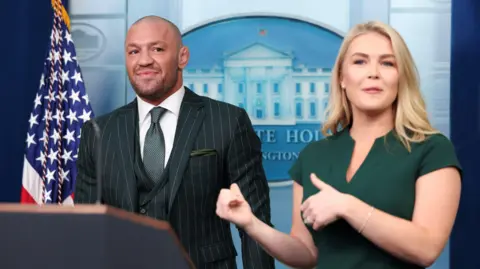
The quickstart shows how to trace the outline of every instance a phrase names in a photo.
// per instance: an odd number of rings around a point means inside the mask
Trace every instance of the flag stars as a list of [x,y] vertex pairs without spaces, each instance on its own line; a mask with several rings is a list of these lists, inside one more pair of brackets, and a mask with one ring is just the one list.
[[30,125],[30,129],[31,127],[32,129],[33,125],[37,124],[38,125],[37,119],[38,115],[37,113],[37,115],[33,115],[33,113],[31,113],[29,121]]
[[67,134],[62,138],[67,140],[67,144],[68,146],[71,142],[75,142],[75,137],[74,139],[75,131],[73,131],[67,130]]
[[68,30],[65,32],[65,36],[64,38],[66,39],[67,43],[66,45],[70,45],[68,44],[70,43],[74,44],[73,43],[72,37],[69,31]]
[[45,77],[43,73],[41,76],[39,89],[41,89],[44,85],[45,87]]
[[85,109],[83,109],[83,113],[80,117],[79,115],[79,118],[82,119],[84,123],[88,121],[89,119],[90,121],[90,117],[91,111],[90,111],[87,113]]
[[82,78],[81,77],[81,73],[77,72],[77,70],[75,70],[75,74],[70,78],[75,80],[75,85],[79,84],[77,83],[79,82],[83,82]]
[[89,98],[87,94],[86,94],[82,96],[82,100],[83,98],[85,100],[85,104],[88,105],[89,103]]
[[81,102],[79,96],[80,92],[78,91],[72,90],[72,92],[70,96],[69,97],[72,101],[72,106],[74,105],[76,101]]
[[[41,98],[42,96],[39,94],[37,94],[34,102],[34,109],[38,108],[37,107],[37,106],[41,106],[42,105]],[[45,85],[44,83],[43,85]],[[43,83],[43,80],[42,81]]]
[[43,135],[39,140],[39,141],[44,142],[45,142],[45,138],[47,135],[46,131],[44,129]]
[[57,29],[54,34],[55,42],[57,45],[61,42],[59,41],[62,41],[62,31]]
[[48,120],[46,121],[51,121],[52,119],[52,113],[50,110],[49,112],[47,108],[45,111],[45,115],[44,116],[43,121]]
[[26,142],[27,144],[27,148],[29,148],[32,144],[36,144],[35,139],[34,141],[35,133],[31,135],[29,134],[27,134],[27,138]]
[[57,120],[57,124],[60,124],[60,121],[65,121],[64,115],[64,111],[62,111],[56,110],[56,113],[52,118]]
[[54,133],[50,136],[51,140],[52,138],[55,144],[56,144],[59,139],[61,139],[61,137],[58,131],[56,130],[54,130]]
[[[72,184],[77,172],[76,170],[71,170],[71,167],[75,167],[78,155],[82,124],[94,117],[94,112],[91,107],[91,103],[85,89],[85,85],[75,50],[73,37],[67,26],[61,17],[57,17],[59,23],[55,23],[50,34],[49,50],[44,61],[44,69],[37,87],[37,93],[34,99],[34,106],[28,119],[28,130],[25,137],[25,157],[27,161],[34,164],[33,168],[41,178],[44,183],[44,191],[36,194],[35,200],[44,203],[63,203],[65,198],[71,196],[74,188]],[[62,198],[57,195],[57,182],[67,182],[62,188]]]
[[55,100],[55,97],[52,95],[49,94],[45,95],[44,99],[50,101],[50,102]]
[[45,142],[45,137],[47,137],[47,133],[45,129],[43,132],[43,136],[38,140],[44,142]]
[[58,81],[58,76],[57,78],[58,74],[58,71],[54,71],[52,75],[50,77],[51,84],[53,85],[55,81]]
[[68,82],[70,81],[69,76],[69,72],[67,69],[66,73],[63,69],[62,71],[62,75],[61,76],[63,86],[67,80]]
[[51,197],[51,194],[52,190],[47,190],[49,191],[45,191],[44,196],[45,203],[49,202],[47,201],[52,201],[50,195]]
[[63,55],[64,65],[67,65],[69,61],[70,62],[74,62],[73,61],[71,57],[71,53],[69,52],[65,49]]
[[63,172],[61,171],[59,171],[59,174],[60,178],[61,178],[66,181],[68,182],[69,181],[68,177],[70,170],[63,170]]
[[66,91],[62,91],[60,92],[59,92],[56,98],[61,102],[66,101],[67,101],[66,95],[67,93]]
[[40,156],[36,158],[36,161],[40,161],[38,162],[43,163],[47,160],[46,159],[45,155],[43,151],[40,151]]
[[68,161],[73,161],[72,156],[71,158],[72,150],[69,151],[65,150],[64,154],[61,156],[64,161],[64,165],[67,165]]
[[60,62],[61,56],[60,52],[58,51],[54,51],[53,53],[54,63]]
[[58,151],[57,149],[57,151],[53,151],[53,149],[50,149],[50,153],[48,155],[48,159],[50,160],[50,164],[53,164],[54,160],[55,162],[57,157]]
[[46,177],[47,181],[47,184],[51,184],[49,183],[53,180],[54,182],[55,178],[55,170],[51,170],[47,168],[47,173]]
[[70,121],[70,125],[71,123],[72,125],[73,121],[77,121],[78,123],[78,120],[76,114],[77,112],[76,111],[72,111],[72,109],[69,109],[69,114],[67,115],[67,119],[71,120]]

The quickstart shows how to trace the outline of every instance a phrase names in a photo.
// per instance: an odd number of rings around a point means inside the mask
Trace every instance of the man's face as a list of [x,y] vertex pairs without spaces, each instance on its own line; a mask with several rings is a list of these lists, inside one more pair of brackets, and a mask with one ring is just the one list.
[[146,20],[133,25],[127,34],[125,50],[126,66],[129,79],[137,95],[148,100],[156,100],[160,99],[175,87],[180,74],[179,70],[180,50],[180,38],[168,23],[162,21]]

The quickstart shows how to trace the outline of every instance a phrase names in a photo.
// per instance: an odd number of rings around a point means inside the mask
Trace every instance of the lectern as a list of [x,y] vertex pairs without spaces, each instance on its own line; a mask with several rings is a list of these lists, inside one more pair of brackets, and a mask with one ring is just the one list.
[[102,205],[81,205],[69,206],[47,205],[43,206],[14,204],[0,204],[0,269],[44,268],[55,269],[154,269],[189,269],[194,268],[193,264],[179,242],[175,234],[168,223],[159,221],[111,207]]

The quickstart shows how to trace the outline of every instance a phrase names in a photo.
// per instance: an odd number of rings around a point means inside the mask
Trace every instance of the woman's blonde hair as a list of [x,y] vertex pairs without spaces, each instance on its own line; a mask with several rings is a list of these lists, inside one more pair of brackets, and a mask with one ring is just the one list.
[[395,127],[395,131],[401,141],[410,152],[410,142],[420,142],[425,140],[426,136],[431,134],[438,133],[431,125],[428,119],[424,101],[420,92],[418,74],[417,70],[412,57],[402,37],[392,28],[384,23],[374,21],[356,25],[348,34],[344,39],[339,51],[332,74],[330,99],[326,111],[326,120],[323,126],[322,131],[325,136],[335,134],[340,130],[351,124],[352,120],[352,113],[350,103],[346,96],[345,92],[340,85],[342,68],[346,53],[352,41],[357,37],[363,34],[370,33],[378,33],[388,38],[391,42],[393,51],[396,61],[399,74],[398,94],[394,103]]

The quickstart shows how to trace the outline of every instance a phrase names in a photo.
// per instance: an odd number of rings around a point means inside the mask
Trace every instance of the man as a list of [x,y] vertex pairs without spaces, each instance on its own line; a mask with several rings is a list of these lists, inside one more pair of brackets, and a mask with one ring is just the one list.
[[[102,158],[97,161],[93,126],[91,122],[84,123],[77,163],[78,173],[74,203],[94,203],[96,199],[96,163],[102,166],[102,203],[169,222],[197,268],[236,268],[235,260],[236,252],[234,247],[229,224],[216,216],[216,201],[221,188],[228,188],[233,182],[238,184],[256,216],[270,224],[270,211],[269,190],[261,160],[261,144],[245,111],[234,106],[197,95],[183,85],[182,72],[189,59],[189,49],[182,44],[180,31],[174,24],[160,17],[150,16],[141,19],[132,25],[127,34],[125,48],[126,66],[129,78],[137,97],[133,102],[95,120],[100,130]],[[242,242],[243,262],[244,268],[274,268],[273,259],[255,242],[239,229]]]

